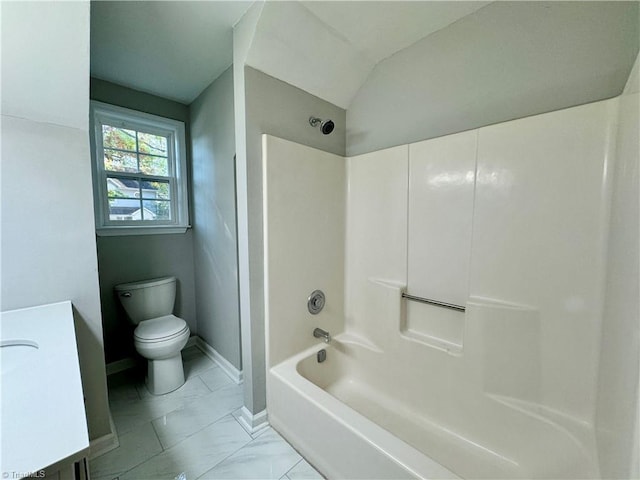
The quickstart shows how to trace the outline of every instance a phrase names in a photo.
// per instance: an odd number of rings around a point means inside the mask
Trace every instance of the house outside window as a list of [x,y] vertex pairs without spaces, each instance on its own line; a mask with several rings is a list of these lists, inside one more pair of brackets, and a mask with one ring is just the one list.
[[185,132],[184,123],[177,121],[99,102],[91,101],[91,130],[96,228],[98,235],[120,235],[154,233],[173,233],[184,232],[188,227]]

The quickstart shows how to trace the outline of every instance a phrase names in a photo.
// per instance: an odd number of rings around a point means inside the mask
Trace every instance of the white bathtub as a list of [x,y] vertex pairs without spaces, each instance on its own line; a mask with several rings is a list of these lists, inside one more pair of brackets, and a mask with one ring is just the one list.
[[[424,382],[417,381],[418,371],[408,375],[401,362],[391,363],[383,353],[370,349],[345,335],[340,335],[329,345],[319,344],[271,368],[268,377],[268,411],[271,424],[330,479],[352,478],[375,479],[424,478],[521,478],[574,479],[597,478],[599,474],[593,450],[570,429],[529,405],[490,395],[482,395],[478,398],[461,398],[438,391],[425,395]],[[322,347],[327,349],[327,360],[317,363],[316,354]]]

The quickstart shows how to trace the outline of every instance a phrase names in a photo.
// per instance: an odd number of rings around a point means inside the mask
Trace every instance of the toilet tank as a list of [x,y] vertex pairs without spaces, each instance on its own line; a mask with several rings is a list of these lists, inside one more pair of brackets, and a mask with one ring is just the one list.
[[159,278],[116,285],[114,289],[119,299],[131,321],[136,324],[144,320],[172,314],[175,301],[176,287],[176,277],[164,277]]

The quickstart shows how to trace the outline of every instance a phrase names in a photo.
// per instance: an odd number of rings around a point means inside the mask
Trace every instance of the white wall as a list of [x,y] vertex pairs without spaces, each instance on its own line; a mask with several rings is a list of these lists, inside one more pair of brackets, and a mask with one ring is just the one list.
[[599,340],[602,318],[608,205],[609,197],[607,163],[614,152],[612,133],[615,127],[616,100],[611,100],[568,109],[479,129],[477,179],[474,212],[469,294],[532,307],[539,311],[541,334],[541,403],[575,417],[593,422]]
[[89,1],[63,3],[53,2],[28,3],[18,2],[2,3],[2,249],[1,284],[2,311],[65,300],[73,301],[84,393],[86,402],[90,439],[110,434],[97,268],[88,132],[89,98]]
[[378,339],[377,334],[385,331],[371,328],[371,318],[368,314],[372,302],[364,285],[370,277],[406,284],[407,252],[407,195],[408,163],[408,146],[400,146],[347,159],[348,179],[346,211],[347,219],[345,249],[346,247],[345,270],[345,311],[347,324],[351,330],[366,331],[370,334],[369,339],[375,343]]
[[[465,132],[416,143],[409,146],[409,210],[408,249],[407,290],[410,294],[456,305],[464,305],[469,298],[469,278],[474,197],[476,180],[477,130]],[[458,348],[462,346],[465,322],[463,313],[414,302],[408,302],[404,328],[406,334],[440,344],[445,348]]]
[[640,193],[639,189],[640,163],[639,114],[640,102],[636,61],[636,70],[628,85],[628,91],[619,98],[619,107],[616,157],[612,167],[613,190],[608,257],[606,293],[600,360],[596,425],[601,469],[604,478],[636,478],[640,473],[640,464],[638,448],[639,426],[638,382],[640,366],[640,307],[639,303],[640,281],[639,231],[640,227]]
[[82,2],[78,5],[59,4],[53,1],[22,5],[11,2],[2,5],[2,64],[3,68],[2,87],[2,114],[84,130],[87,126],[88,90],[89,86],[88,67],[89,54],[88,43],[89,28],[86,22],[89,17],[89,2]]
[[[296,353],[317,343],[318,339],[312,336],[314,328],[319,327],[335,335],[344,330],[344,262],[346,161],[342,157],[270,136],[263,135],[263,166],[265,178],[264,199],[265,257],[265,313],[267,329],[267,369]],[[318,289],[325,293],[326,302],[322,311],[314,316],[307,311],[307,299],[311,292]]]
[[197,333],[201,337],[236,368],[241,370],[240,332],[238,281],[235,175],[234,153],[235,149],[234,122],[233,75],[232,68],[229,68],[200,94],[190,106],[192,151],[193,241],[197,323]]
[[638,2],[548,2],[495,2],[385,59],[376,66],[349,105],[347,116],[348,155],[353,155],[472,129],[496,123],[613,97],[621,93],[638,50]]
[[412,294],[458,305],[464,304],[468,297],[469,260],[471,248],[472,224],[476,173],[477,131],[470,131],[410,145],[409,198],[409,238],[418,240],[409,242],[408,288]]
[[[404,337],[467,357],[484,344],[488,350],[479,366],[486,391],[527,399],[574,418],[574,423],[594,423],[596,378],[604,293],[605,257],[609,194],[606,169],[614,151],[613,139],[617,101],[612,100],[530,117],[472,131],[349,158],[347,219],[346,294],[347,330],[367,339],[383,350],[396,348],[393,338]],[[473,307],[464,315],[407,302],[403,319],[388,318],[397,330],[391,338],[380,324],[376,329],[369,305],[375,304],[376,280],[407,287],[414,294]],[[490,331],[501,331],[500,335],[489,335],[472,323],[482,321]],[[443,370],[457,361],[434,357]],[[434,355],[424,348],[421,355]],[[504,355],[512,356],[506,365]],[[455,276],[446,270],[452,266]]]

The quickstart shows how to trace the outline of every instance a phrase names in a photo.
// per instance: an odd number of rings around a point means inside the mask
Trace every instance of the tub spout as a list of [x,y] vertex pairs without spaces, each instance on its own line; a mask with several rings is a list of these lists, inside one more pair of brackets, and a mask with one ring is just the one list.
[[329,332],[323,330],[319,328],[315,328],[313,332],[313,337],[324,339],[325,343],[329,343],[331,340],[331,336],[330,336]]

